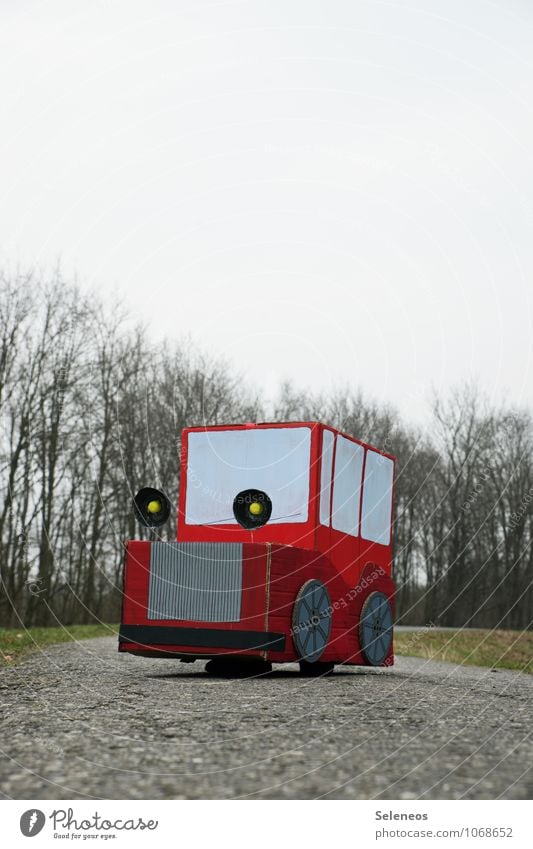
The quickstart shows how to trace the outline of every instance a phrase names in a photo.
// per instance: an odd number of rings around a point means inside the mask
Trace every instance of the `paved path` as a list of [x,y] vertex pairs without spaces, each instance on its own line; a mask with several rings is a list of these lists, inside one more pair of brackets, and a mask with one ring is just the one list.
[[531,798],[533,794],[533,676],[399,657],[396,668],[384,671],[339,668],[332,677],[320,680],[302,679],[294,667],[277,667],[270,676],[247,680],[212,679],[203,672],[204,665],[117,655],[115,639],[105,638],[55,646],[0,674],[1,749],[0,790],[5,798],[316,798]]

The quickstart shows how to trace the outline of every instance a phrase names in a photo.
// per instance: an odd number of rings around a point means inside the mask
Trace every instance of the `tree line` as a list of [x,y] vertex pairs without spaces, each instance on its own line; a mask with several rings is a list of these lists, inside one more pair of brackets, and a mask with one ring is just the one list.
[[[297,391],[290,383],[282,386],[275,404],[267,406],[227,364],[205,353],[189,340],[155,343],[142,326],[133,326],[119,306],[108,306],[57,273],[43,282],[36,274],[0,274],[0,626],[9,626],[119,620],[121,599],[122,540],[145,537],[130,508],[131,498],[142,485],[151,484],[165,491],[175,505],[179,483],[180,432],[187,425],[263,420],[321,420],[397,455],[394,574],[397,585],[397,619],[404,623],[530,629],[533,604],[533,420],[530,411],[494,407],[471,385],[432,400],[431,418],[423,430],[404,421],[392,407],[374,402],[356,389],[326,395]],[[172,539],[176,529],[170,524],[165,532]]]

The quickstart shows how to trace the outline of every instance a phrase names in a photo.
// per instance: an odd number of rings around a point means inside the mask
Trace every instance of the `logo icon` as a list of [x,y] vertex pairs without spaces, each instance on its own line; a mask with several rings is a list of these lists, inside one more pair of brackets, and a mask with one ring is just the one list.
[[42,829],[45,823],[46,818],[43,812],[37,809],[30,809],[23,813],[20,819],[20,828],[23,835],[27,837],[32,837],[38,834]]

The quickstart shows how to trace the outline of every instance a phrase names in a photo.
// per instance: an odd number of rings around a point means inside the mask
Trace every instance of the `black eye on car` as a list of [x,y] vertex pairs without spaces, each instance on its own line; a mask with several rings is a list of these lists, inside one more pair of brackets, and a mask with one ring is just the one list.
[[159,527],[166,523],[170,515],[170,503],[167,497],[160,491],[154,488],[148,487],[143,487],[136,495],[133,500],[133,508],[139,522],[147,527],[154,528]]
[[272,509],[272,503],[270,498],[265,492],[254,489],[250,489],[239,492],[235,497],[233,504],[233,512],[236,520],[243,528],[251,530],[265,525],[271,517]]

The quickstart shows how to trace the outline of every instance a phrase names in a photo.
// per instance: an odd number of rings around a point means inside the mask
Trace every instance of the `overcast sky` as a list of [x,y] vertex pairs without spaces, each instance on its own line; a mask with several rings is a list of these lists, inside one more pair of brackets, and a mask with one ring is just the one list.
[[154,335],[174,337],[189,333],[208,349],[232,359],[252,384],[271,393],[282,378],[323,391],[350,383],[396,405],[411,418],[422,418],[428,390],[476,377],[494,399],[533,404],[532,58],[533,4],[530,0],[456,0],[205,2],[106,0],[99,2],[1,0],[0,260],[3,264],[50,267],[60,256],[66,273],[77,272],[85,285],[122,294],[133,315],[149,321]]

